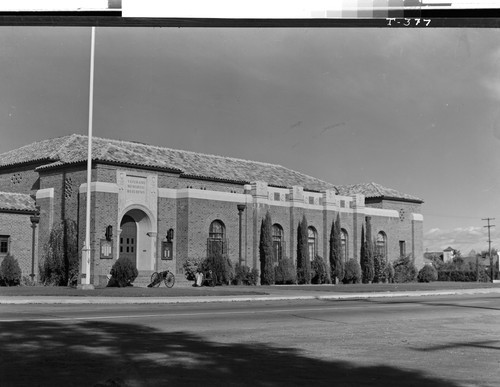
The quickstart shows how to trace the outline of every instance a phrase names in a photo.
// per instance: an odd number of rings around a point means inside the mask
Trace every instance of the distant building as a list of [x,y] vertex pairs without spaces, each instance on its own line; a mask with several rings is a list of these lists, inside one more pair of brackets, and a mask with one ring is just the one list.
[[[370,220],[377,250],[392,260],[402,255],[413,255],[418,266],[423,266],[423,234],[422,199],[374,183],[347,185],[335,185],[279,165],[165,148],[132,142],[94,138],[92,159],[91,284],[104,285],[112,265],[121,256],[129,257],[144,275],[167,267],[182,278],[184,261],[189,258],[204,258],[211,243],[218,243],[233,262],[239,261],[239,222],[241,213],[242,231],[242,263],[259,269],[259,236],[261,220],[269,210],[273,221],[273,235],[276,261],[286,256],[296,260],[297,225],[305,213],[309,226],[309,248],[311,256],[320,255],[328,262],[329,240],[332,221],[341,214],[343,257],[359,259],[361,226]],[[78,134],[40,141],[0,155],[0,261],[9,251],[20,261],[24,276],[30,274],[32,245],[30,216],[34,215],[38,205],[40,219],[35,238],[36,275],[39,257],[54,225],[64,219],[74,220],[77,224],[80,250],[83,246],[85,230],[87,138]],[[106,232],[113,234],[110,243],[105,238]]]
[[443,260],[445,263],[448,262],[452,261],[455,255],[455,249],[449,247],[443,250]]

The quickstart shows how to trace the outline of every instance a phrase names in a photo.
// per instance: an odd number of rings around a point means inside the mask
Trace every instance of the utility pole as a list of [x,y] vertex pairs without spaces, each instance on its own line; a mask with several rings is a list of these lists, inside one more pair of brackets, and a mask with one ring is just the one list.
[[488,228],[488,240],[489,248],[490,268],[490,272],[491,282],[493,282],[494,278],[494,271],[493,258],[491,252],[491,243],[490,228],[496,226],[494,225],[490,225],[490,221],[493,220],[495,220],[495,218],[485,218],[481,219],[487,221],[488,225],[483,227]]

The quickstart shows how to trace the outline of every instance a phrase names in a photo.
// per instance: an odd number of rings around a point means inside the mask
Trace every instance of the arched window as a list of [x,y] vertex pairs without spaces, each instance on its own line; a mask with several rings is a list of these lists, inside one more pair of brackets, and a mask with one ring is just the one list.
[[209,233],[209,237],[210,239],[221,240],[225,238],[225,227],[222,221],[218,220],[214,220],[210,225]]
[[382,231],[377,234],[376,245],[376,253],[385,258],[387,257],[387,238],[386,234]]
[[342,257],[345,263],[349,259],[348,252],[348,234],[346,230],[345,229],[341,229],[341,249]]
[[311,226],[309,227],[308,228],[308,242],[309,256],[310,260],[313,260],[317,254],[317,232],[315,228]]
[[209,237],[207,241],[207,256],[209,257],[219,253],[223,254],[227,253],[227,242],[225,236],[225,227],[223,222],[219,220],[215,220],[210,224],[209,233]]
[[272,227],[273,252],[273,254],[275,263],[282,259],[283,255],[284,246],[283,229],[280,224],[274,224]]

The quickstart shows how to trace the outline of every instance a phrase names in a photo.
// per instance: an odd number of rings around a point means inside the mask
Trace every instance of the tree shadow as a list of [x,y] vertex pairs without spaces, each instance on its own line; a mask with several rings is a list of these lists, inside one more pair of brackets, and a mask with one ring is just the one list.
[[[411,300],[413,301],[401,300],[392,300],[384,301],[368,299],[366,300],[359,300],[367,303],[386,304],[417,304],[425,306],[434,306],[441,307],[460,308],[477,309],[492,310],[500,310],[500,307],[495,307],[475,305],[465,304],[461,304],[450,302],[423,301],[419,301]],[[463,300],[457,299],[457,301],[463,302]]]
[[[454,387],[458,385],[453,382],[436,378],[415,370],[401,369],[386,365],[369,366],[333,359],[321,359],[309,357],[297,349],[255,343],[221,343],[209,341],[199,335],[185,332],[163,332],[154,328],[139,325],[98,321],[66,322],[24,321],[0,323],[0,381],[2,386],[93,386],[97,385],[130,386],[220,386],[251,386],[255,387],[284,386],[399,386]],[[102,384],[112,378],[116,383]]]
[[484,340],[482,341],[468,342],[464,342],[444,344],[431,346],[423,348],[413,348],[413,350],[425,352],[444,350],[460,348],[477,348],[491,350],[500,350],[500,340]]

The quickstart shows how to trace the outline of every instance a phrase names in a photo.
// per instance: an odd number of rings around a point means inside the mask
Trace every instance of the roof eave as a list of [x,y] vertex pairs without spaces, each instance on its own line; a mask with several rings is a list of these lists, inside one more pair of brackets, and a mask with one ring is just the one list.
[[414,199],[406,198],[394,197],[382,195],[383,196],[375,196],[365,197],[365,202],[373,202],[381,200],[397,201],[402,202],[415,203],[420,204],[424,203],[424,201],[420,199],[416,198]]

